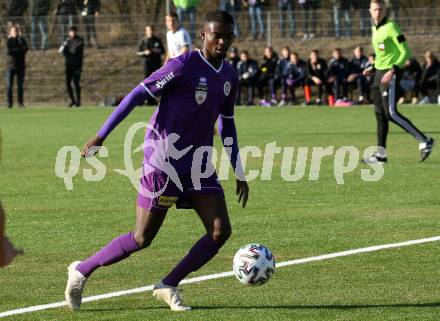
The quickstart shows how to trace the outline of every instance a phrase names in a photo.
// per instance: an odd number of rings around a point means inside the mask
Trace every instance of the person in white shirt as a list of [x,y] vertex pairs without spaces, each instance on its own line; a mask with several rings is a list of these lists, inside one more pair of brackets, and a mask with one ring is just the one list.
[[165,62],[172,58],[176,57],[184,53],[192,50],[191,45],[191,39],[188,33],[180,24],[177,14],[173,12],[166,14],[166,26],[168,31],[166,35],[167,41],[167,54]]

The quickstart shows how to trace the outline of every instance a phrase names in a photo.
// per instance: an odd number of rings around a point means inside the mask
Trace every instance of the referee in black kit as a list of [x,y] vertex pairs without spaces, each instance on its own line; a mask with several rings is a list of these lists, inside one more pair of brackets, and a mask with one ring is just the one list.
[[372,88],[372,96],[374,103],[377,122],[378,151],[363,161],[367,163],[387,163],[386,146],[386,141],[388,133],[389,121],[393,122],[415,137],[420,143],[419,147],[421,154],[420,162],[423,162],[430,154],[434,145],[434,139],[427,136],[423,133],[408,119],[398,112],[397,108],[397,104],[400,76],[401,78],[401,68],[410,56],[410,51],[403,35],[395,22],[389,21],[385,15],[385,5],[383,0],[371,0],[370,7],[370,11],[374,24],[372,31],[372,43],[376,56],[374,67],[369,68],[364,71],[364,76],[370,76],[375,71],[374,82]]

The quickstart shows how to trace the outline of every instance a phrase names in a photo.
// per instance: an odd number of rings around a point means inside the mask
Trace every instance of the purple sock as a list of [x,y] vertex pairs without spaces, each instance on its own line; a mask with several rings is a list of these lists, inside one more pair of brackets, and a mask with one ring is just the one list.
[[163,284],[170,286],[177,287],[180,281],[184,279],[189,273],[196,271],[208,262],[218,253],[219,247],[209,235],[205,235],[192,247],[188,253],[170,273],[162,280]]
[[82,274],[87,277],[98,267],[110,265],[114,263],[118,262],[130,256],[134,252],[138,251],[140,249],[134,238],[133,232],[131,232],[120,236],[114,239],[108,244],[103,248],[90,257],[86,260],[79,264],[76,269]]

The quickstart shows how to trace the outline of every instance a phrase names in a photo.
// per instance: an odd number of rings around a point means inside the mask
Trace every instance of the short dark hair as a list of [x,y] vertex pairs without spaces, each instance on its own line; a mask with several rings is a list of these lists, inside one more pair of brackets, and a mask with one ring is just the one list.
[[374,3],[377,4],[381,4],[379,5],[385,6],[385,1],[383,0],[371,0],[370,3],[370,5]]
[[175,11],[171,11],[166,14],[166,15],[173,18],[177,20],[179,20],[179,18],[176,12]]
[[224,23],[235,25],[235,23],[234,19],[231,14],[223,10],[213,10],[208,12],[205,16],[205,23],[213,22]]
[[78,30],[76,26],[73,25],[69,27],[68,30],[68,31],[72,31],[77,32]]

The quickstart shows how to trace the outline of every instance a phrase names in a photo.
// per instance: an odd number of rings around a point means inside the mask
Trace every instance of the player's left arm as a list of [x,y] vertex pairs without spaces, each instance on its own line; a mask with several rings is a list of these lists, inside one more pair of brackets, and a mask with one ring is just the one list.
[[404,36],[401,32],[399,27],[393,22],[390,25],[388,33],[389,33],[389,36],[395,45],[399,53],[399,55],[397,59],[394,63],[392,68],[382,77],[381,82],[383,85],[388,86],[391,82],[392,79],[396,72],[400,70],[404,65],[406,60],[410,58],[411,53]]
[[393,22],[390,26],[390,36],[392,40],[396,46],[399,52],[399,56],[397,60],[395,61],[394,66],[398,68],[403,68],[406,61],[406,60],[410,58],[411,54],[411,52],[408,45],[405,37],[402,33],[399,27]]
[[225,104],[220,112],[219,125],[219,130],[223,144],[228,153],[229,158],[236,177],[236,195],[238,195],[238,202],[241,202],[243,209],[246,205],[249,194],[249,188],[244,173],[239,152],[237,133],[234,118],[234,105],[238,84],[238,79],[231,85],[231,89]]

